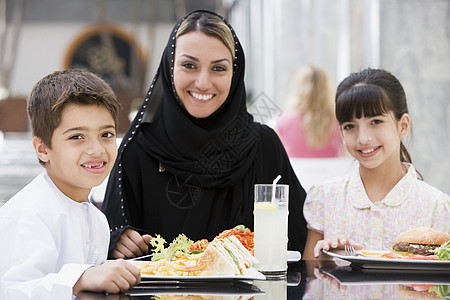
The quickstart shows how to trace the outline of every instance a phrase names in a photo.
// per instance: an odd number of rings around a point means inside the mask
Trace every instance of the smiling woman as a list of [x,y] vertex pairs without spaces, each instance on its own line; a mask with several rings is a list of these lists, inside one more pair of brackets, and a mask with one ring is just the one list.
[[222,231],[240,224],[253,229],[253,189],[255,183],[271,183],[279,174],[283,177],[280,182],[290,186],[289,213],[289,249],[303,250],[306,237],[306,229],[302,211],[305,193],[294,172],[282,145],[275,132],[267,126],[256,123],[247,111],[244,78],[245,60],[243,50],[231,26],[221,17],[209,11],[195,11],[182,19],[175,25],[163,54],[159,69],[139,110],[120,146],[117,160],[109,180],[103,207],[111,227],[111,239],[110,256],[117,258],[138,256],[146,252],[149,236],[145,234],[160,234],[171,241],[182,232],[194,240],[206,239],[211,240]]

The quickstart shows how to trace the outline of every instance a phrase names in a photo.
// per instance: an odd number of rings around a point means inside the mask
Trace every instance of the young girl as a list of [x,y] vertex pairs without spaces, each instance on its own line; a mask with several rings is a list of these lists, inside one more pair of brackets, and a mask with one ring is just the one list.
[[357,249],[389,250],[391,244],[397,235],[404,231],[420,226],[432,227],[447,233],[450,231],[450,197],[444,193],[422,181],[411,163],[411,158],[401,140],[409,134],[411,124],[408,112],[405,93],[401,84],[396,77],[384,70],[371,68],[352,74],[342,81],[338,87],[336,97],[336,116],[339,122],[342,138],[347,151],[359,162],[359,167],[345,177],[333,179],[320,185],[312,187],[307,196],[304,208],[304,215],[308,224],[308,236],[303,258],[308,259],[319,256],[321,249],[340,248],[347,244],[351,244]]

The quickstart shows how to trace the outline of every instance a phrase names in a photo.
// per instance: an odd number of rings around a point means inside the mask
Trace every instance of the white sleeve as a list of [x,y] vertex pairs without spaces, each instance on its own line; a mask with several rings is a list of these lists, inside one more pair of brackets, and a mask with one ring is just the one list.
[[[2,288],[3,292],[1,294],[9,300],[47,299],[56,300],[72,299],[72,290],[74,285],[85,270],[90,267],[90,265],[80,264],[67,264],[57,273],[52,273],[40,278],[27,281],[23,281],[23,275],[19,282],[9,277],[7,272],[2,280]],[[16,273],[13,267],[11,274],[12,273]]]
[[[72,299],[73,287],[83,272],[91,266],[75,256],[83,254],[83,247],[76,247],[72,245],[62,247],[64,242],[68,242],[68,237],[75,240],[75,231],[69,231],[61,227],[60,222],[50,221],[53,211],[48,214],[43,214],[38,212],[34,214],[26,213],[21,214],[16,211],[4,211],[3,217],[0,223],[0,236],[2,236],[2,245],[0,249],[1,262],[0,267],[0,299],[4,300],[39,299]],[[65,252],[60,251],[65,248]]]

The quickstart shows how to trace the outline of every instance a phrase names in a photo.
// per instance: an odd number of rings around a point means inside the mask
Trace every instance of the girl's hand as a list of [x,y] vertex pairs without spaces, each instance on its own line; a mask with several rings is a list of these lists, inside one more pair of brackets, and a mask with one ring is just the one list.
[[353,246],[355,250],[361,250],[364,246],[360,244],[353,241],[349,239],[345,236],[344,235],[340,235],[340,236],[328,238],[323,240],[319,240],[314,248],[314,255],[316,259],[320,256],[321,250],[325,250],[327,251],[331,249],[331,248],[338,249],[343,249],[345,245],[351,245]]

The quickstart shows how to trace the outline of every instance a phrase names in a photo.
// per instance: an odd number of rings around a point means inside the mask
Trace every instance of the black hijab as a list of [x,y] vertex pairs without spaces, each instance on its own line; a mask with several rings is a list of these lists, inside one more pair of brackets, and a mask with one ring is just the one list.
[[[246,94],[244,82],[245,59],[242,47],[232,28],[226,20],[211,11],[194,11],[178,21],[172,31],[168,42],[163,53],[160,65],[144,101],[123,140],[119,148],[117,160],[110,177],[102,210],[106,213],[112,231],[110,252],[124,229],[130,226],[137,229],[143,229],[152,234],[159,233],[169,241],[179,233],[184,233],[192,239],[206,238],[210,240],[221,231],[238,224],[244,224],[253,228],[253,184],[271,182],[277,174],[274,168],[287,168],[293,173],[289,163],[288,167],[277,164],[277,160],[266,161],[265,170],[273,170],[269,179],[256,177],[263,165],[256,161],[261,151],[261,131],[267,131],[267,127],[255,122],[246,109]],[[173,81],[173,72],[176,36],[177,31],[183,21],[188,17],[199,17],[198,24],[205,13],[217,16],[228,26],[234,37],[235,54],[232,79],[228,97],[218,110],[206,118],[195,118],[189,114],[177,96]],[[178,187],[179,202],[174,205],[168,188],[175,181]],[[276,135],[270,130],[271,138],[281,150],[284,161],[288,159]],[[123,158],[128,156],[137,163],[122,163]],[[293,176],[297,184],[304,193],[294,174]],[[154,168],[158,164],[158,173]]]
[[[188,180],[190,184],[206,188],[232,186],[240,179],[250,166],[256,150],[255,125],[252,116],[246,111],[246,94],[244,82],[244,71],[245,63],[243,50],[233,31],[235,43],[235,53],[232,82],[228,97],[220,108],[208,117],[199,119],[192,116],[188,113],[176,94],[173,79],[173,72],[175,37],[177,30],[184,18],[177,23],[173,30],[163,55],[159,70],[159,75],[157,75],[142,107],[133,123],[134,127],[145,121],[145,116],[148,110],[147,103],[152,102],[154,98],[161,99],[159,110],[150,123],[155,124],[136,138],[141,145],[171,173],[176,174],[183,180]],[[160,89],[160,94],[154,95],[153,89]],[[205,11],[197,11],[192,14],[201,14]],[[141,119],[142,112],[144,112],[144,120]],[[130,132],[126,138],[130,138]]]

